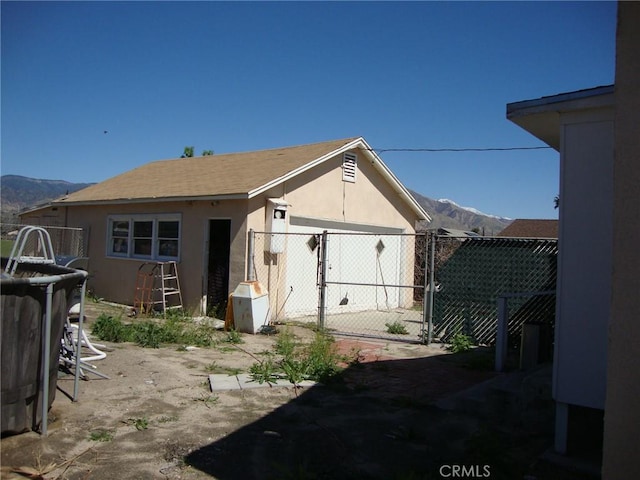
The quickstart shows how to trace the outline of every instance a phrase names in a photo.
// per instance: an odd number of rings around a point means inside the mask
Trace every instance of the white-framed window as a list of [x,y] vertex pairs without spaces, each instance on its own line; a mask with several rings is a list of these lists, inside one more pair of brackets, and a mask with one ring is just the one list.
[[107,256],[129,258],[135,258],[155,260],[178,260],[180,252],[181,217],[177,214],[162,214],[160,215],[113,215],[108,217]]
[[343,181],[348,182],[355,183],[356,179],[357,165],[357,155],[348,151],[343,154]]

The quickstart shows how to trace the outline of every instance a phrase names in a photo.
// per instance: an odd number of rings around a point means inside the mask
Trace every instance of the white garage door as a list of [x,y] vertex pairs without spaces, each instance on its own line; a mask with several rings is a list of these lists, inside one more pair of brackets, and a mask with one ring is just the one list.
[[[397,307],[399,303],[398,289],[385,286],[399,284],[402,269],[401,254],[401,238],[398,234],[371,233],[361,230],[342,228],[329,228],[325,225],[298,225],[294,224],[289,226],[289,232],[296,234],[289,237],[287,243],[286,284],[290,292],[285,307],[285,316],[289,318],[306,315],[316,315],[318,304],[317,271],[318,249],[314,247],[314,235],[317,239],[324,230],[329,231],[327,251],[328,268],[327,273],[327,313],[332,314],[341,312],[389,309]],[[363,228],[380,231],[379,227]]]

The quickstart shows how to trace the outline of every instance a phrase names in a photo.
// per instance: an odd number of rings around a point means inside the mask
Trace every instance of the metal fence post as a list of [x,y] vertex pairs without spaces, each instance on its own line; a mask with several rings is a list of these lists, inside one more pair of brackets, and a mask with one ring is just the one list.
[[319,291],[318,314],[318,327],[323,329],[325,325],[326,309],[326,292],[327,288],[326,279],[327,251],[327,242],[328,234],[327,230],[324,230],[321,237],[320,250],[320,263],[319,268],[320,272],[319,279]]
[[501,295],[498,299],[498,304],[497,311],[498,315],[497,322],[497,327],[495,351],[495,369],[498,373],[504,371],[506,361],[507,353],[508,327],[508,308],[507,297]]
[[255,281],[255,269],[254,265],[255,255],[255,231],[250,228],[248,238],[248,245],[247,268],[246,277],[248,281]]
[[[424,276],[423,285],[422,310],[422,320],[421,333],[422,343],[427,343],[428,339],[427,335],[428,313],[429,298],[428,297],[428,290],[429,280],[428,276],[429,254],[429,233],[425,231],[424,236],[425,240],[424,251],[424,259],[423,272]],[[417,236],[416,238],[416,245],[417,243]]]
[[[42,363],[42,369],[41,414],[41,434],[47,437],[48,431],[49,386],[50,382],[49,376],[50,372],[50,364],[52,317],[51,313],[53,302],[54,283],[49,283],[46,287],[46,301],[45,314],[43,318],[44,323],[43,327],[44,333],[44,345]],[[79,337],[78,344],[79,349],[81,346],[81,340]]]
[[77,402],[79,397],[79,387],[81,356],[81,347],[83,328],[85,310],[84,309],[87,285],[87,277],[85,277],[82,282],[80,293],[80,308],[78,322],[78,343],[74,353],[75,357],[74,359],[76,363],[74,375],[74,385],[73,402]]
[[435,279],[436,250],[436,234],[431,232],[430,237],[431,238],[429,251],[431,252],[429,260],[429,314],[428,318],[429,322],[429,328],[427,336],[427,345],[430,345],[433,340],[433,298],[436,292]]

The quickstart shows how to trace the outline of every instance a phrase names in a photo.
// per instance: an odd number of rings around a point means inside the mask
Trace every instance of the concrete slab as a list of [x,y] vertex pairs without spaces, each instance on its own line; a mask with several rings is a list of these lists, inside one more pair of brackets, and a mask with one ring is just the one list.
[[237,377],[223,374],[209,374],[209,380],[211,391],[237,390],[241,388]]
[[[335,335],[341,335],[357,337],[361,337],[366,340],[371,339],[380,341],[401,342],[407,344],[422,344],[422,328],[423,316],[422,311],[410,309],[394,309],[390,310],[375,310],[340,312],[328,312],[325,321],[325,327]],[[286,323],[297,325],[317,325],[317,315],[299,317],[287,318]],[[389,334],[387,324],[401,323],[407,329],[407,334]]]
[[304,380],[297,385],[300,387],[312,387],[319,384],[319,383],[311,380]]
[[256,388],[269,387],[269,385],[276,386],[279,384],[273,384],[273,383],[269,384],[264,381],[262,384],[256,381],[252,380],[251,374],[238,374],[237,378],[241,389],[252,389]]
[[[287,379],[279,379],[277,383],[270,383],[263,382],[262,384],[251,379],[251,374],[244,373],[246,374],[239,374],[235,376],[231,376],[223,374],[210,374],[209,379],[210,387],[212,392],[217,391],[223,391],[245,389],[265,388],[270,387],[291,387],[292,385]],[[317,384],[317,382],[306,380],[299,384],[300,387],[311,387]]]

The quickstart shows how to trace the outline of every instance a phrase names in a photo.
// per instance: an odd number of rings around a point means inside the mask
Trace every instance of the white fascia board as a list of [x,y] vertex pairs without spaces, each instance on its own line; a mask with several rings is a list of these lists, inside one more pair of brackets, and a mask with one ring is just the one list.
[[241,200],[245,200],[248,198],[247,194],[229,194],[225,195],[195,196],[165,197],[128,198],[119,199],[68,202],[61,200],[52,202],[49,206],[78,206],[101,205],[114,205],[129,204],[152,203],[169,202],[188,201]]
[[592,89],[566,93],[546,97],[507,104],[507,119],[511,121],[540,140],[560,152],[560,132],[563,121],[562,117],[577,112],[595,111],[613,108],[615,103],[614,86],[605,86]]
[[249,192],[247,197],[250,199],[280,184],[289,180],[294,177],[311,169],[329,159],[344,152],[354,148],[360,143],[365,141],[361,138],[359,138],[308,163],[292,171],[285,175],[272,180],[269,182]]
[[608,85],[593,88],[547,96],[535,99],[515,102],[507,104],[507,119],[518,116],[535,114],[550,111],[559,112],[579,110],[613,105],[614,85]]
[[249,192],[248,198],[252,198],[320,164],[329,159],[355,148],[360,148],[365,154],[374,166],[411,207],[421,220],[431,221],[432,219],[424,209],[417,203],[413,197],[375,152],[361,136],[351,142],[316,159],[293,171],[286,175],[273,180],[266,184]]
[[425,220],[430,222],[432,219],[419,203],[414,198],[388,167],[386,165],[377,154],[364,140],[362,140],[363,148],[374,166],[403,198],[418,215],[420,220]]

